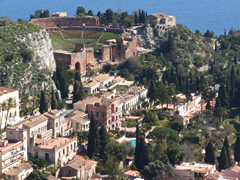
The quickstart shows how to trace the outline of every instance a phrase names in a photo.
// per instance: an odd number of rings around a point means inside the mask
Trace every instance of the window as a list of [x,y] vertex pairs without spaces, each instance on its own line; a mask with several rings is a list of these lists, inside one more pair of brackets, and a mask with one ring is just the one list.
[[118,120],[118,116],[116,116],[116,122]]
[[99,117],[99,112],[97,110],[96,115],[96,117]]
[[71,170],[69,170],[69,175],[71,175]]
[[63,154],[65,154],[65,149],[63,149]]
[[108,124],[111,124],[110,120],[108,120]]
[[71,145],[71,151],[72,149],[72,143]]
[[56,123],[56,129],[58,127],[58,123]]
[[45,159],[48,160],[49,160],[49,153],[45,153]]
[[38,133],[40,133],[40,128],[38,128]]
[[116,112],[118,112],[118,107],[116,107]]

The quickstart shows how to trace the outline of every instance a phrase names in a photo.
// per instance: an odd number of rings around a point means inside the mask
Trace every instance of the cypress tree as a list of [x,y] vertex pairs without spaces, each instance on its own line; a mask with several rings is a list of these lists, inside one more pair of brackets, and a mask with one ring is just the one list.
[[221,104],[222,107],[228,108],[229,106],[229,97],[225,87],[223,84],[221,84],[219,90],[219,97]]
[[98,124],[94,117],[93,113],[91,113],[90,124],[89,132],[88,137],[88,157],[91,158],[98,153],[99,145],[99,137],[98,128]]
[[51,109],[57,109],[57,100],[53,89],[52,87],[51,100]]
[[76,102],[80,100],[79,93],[79,84],[75,79],[73,89],[73,102]]
[[237,138],[235,142],[234,151],[234,157],[235,161],[239,162],[240,160],[240,135],[238,132],[237,137]]
[[225,147],[227,155],[229,162],[228,160],[229,168],[232,164],[231,157],[231,152],[228,139],[226,135],[223,145]]
[[42,114],[48,111],[48,104],[46,95],[44,90],[41,91],[40,105],[39,110],[41,114]]
[[99,132],[100,139],[99,152],[101,158],[102,158],[105,146],[106,146],[109,141],[109,137],[105,126],[102,124],[100,129]]
[[138,17],[136,13],[134,15],[134,24],[137,25],[138,23]]
[[145,139],[141,134],[138,141],[138,146],[135,147],[135,152],[136,150],[136,148],[138,148],[137,150],[137,154],[135,153],[135,166],[137,167],[138,171],[141,171],[146,164],[145,165],[146,160],[145,154],[146,156],[146,151],[147,147],[146,146]]
[[204,161],[205,163],[214,164],[215,162],[214,163],[215,159],[215,149],[212,144],[213,143],[209,142],[205,149],[205,157]]
[[141,13],[142,17],[142,23],[145,24],[145,13],[142,9],[142,15]]
[[211,109],[210,100],[207,100],[206,109],[206,110],[210,110]]
[[224,146],[223,145],[221,152],[218,162],[219,162],[219,166],[218,169],[221,173],[221,170],[226,169],[230,168],[229,167],[229,160],[228,159],[226,150]]
[[140,152],[139,139],[140,135],[139,132],[140,134],[139,130],[139,126],[137,123],[136,130],[136,143],[134,155],[134,163],[136,167],[139,163],[139,156]]
[[139,8],[139,24],[143,23],[142,22],[142,18],[141,11]]
[[150,80],[150,86],[148,91],[147,96],[150,100],[151,102],[155,101],[157,97],[156,98],[157,94],[156,96],[157,90],[157,89],[154,81],[152,80]]
[[80,81],[81,80],[81,76],[79,71],[76,71],[75,75],[75,79],[76,81]]
[[215,109],[218,109],[216,108],[221,107],[221,102],[218,96],[216,100]]
[[234,55],[234,62],[237,66],[237,57],[238,56]]

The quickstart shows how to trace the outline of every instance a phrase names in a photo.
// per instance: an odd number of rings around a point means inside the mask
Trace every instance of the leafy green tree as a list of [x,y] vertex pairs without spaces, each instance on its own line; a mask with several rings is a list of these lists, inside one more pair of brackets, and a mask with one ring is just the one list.
[[171,129],[175,130],[179,133],[184,129],[183,120],[172,120],[174,121],[170,121],[169,125]]
[[165,140],[159,139],[161,140],[157,140],[156,145],[153,152],[154,159],[157,160],[161,161],[161,162],[165,163],[169,162],[168,157],[166,153],[167,145]]
[[26,180],[48,180],[47,175],[40,171],[36,171],[36,170],[32,172],[27,176]]
[[48,112],[48,103],[46,95],[44,90],[41,91],[40,105],[39,110],[41,114],[46,113],[44,112]]
[[239,162],[240,160],[240,135],[238,132],[237,137],[237,138],[235,142],[234,151],[234,157],[235,161]]
[[226,136],[224,140],[223,147],[224,145],[227,154],[229,167],[232,165],[231,150],[229,144],[229,142],[227,136]]
[[106,130],[106,127],[102,124],[100,129],[99,132],[100,140],[100,144],[99,153],[101,158],[103,157],[104,149],[108,143],[109,141],[109,136]]
[[205,163],[214,164],[215,162],[215,148],[213,146],[211,142],[209,142],[205,149],[205,157],[204,161]]
[[78,6],[76,12],[76,16],[85,16],[86,15],[86,11],[84,7],[82,6]]
[[113,156],[109,156],[106,162],[104,168],[105,166],[105,172],[108,176],[108,179],[111,180],[116,180],[118,179],[120,174],[121,174],[121,172],[119,168],[119,162],[117,158]]
[[114,13],[111,9],[107,9],[105,13],[105,16],[107,23],[112,23],[114,20]]
[[221,151],[220,156],[218,160],[219,165],[218,169],[221,173],[221,170],[226,169],[230,168],[229,167],[229,161],[227,156],[227,152],[226,151],[225,146],[223,146]]
[[51,98],[51,109],[57,109],[58,104],[57,106],[57,100],[53,89],[52,87]]
[[168,145],[167,152],[167,154],[169,161],[170,164],[175,165],[177,163],[182,162],[185,156],[185,153],[181,151],[179,145],[177,143],[173,143],[173,144]]
[[90,125],[88,137],[88,156],[89,158],[93,158],[94,155],[97,155],[99,148],[99,140],[98,123],[95,119],[93,113],[91,115],[90,121]]
[[43,13],[43,17],[45,18],[50,17],[50,11],[48,10],[44,10]]
[[89,10],[87,14],[89,16],[94,16],[94,14],[92,10]]
[[173,168],[168,162],[166,163],[164,163],[158,160],[151,162],[147,165],[143,167],[145,168],[141,171],[141,175],[142,174],[144,179],[149,180],[163,180],[174,179],[174,175]]

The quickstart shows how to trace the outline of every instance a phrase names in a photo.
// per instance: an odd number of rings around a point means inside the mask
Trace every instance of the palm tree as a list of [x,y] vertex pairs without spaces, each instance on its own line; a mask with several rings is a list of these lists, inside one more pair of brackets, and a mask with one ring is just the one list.
[[7,99],[6,106],[7,114],[6,118],[5,125],[4,129],[6,129],[7,125],[7,121],[9,113],[9,112],[11,109],[16,107],[16,103],[13,98],[11,98],[11,97]]
[[2,115],[0,123],[0,130],[2,126],[2,123],[4,115],[4,111],[6,111],[7,107],[7,105],[5,101],[1,104]]

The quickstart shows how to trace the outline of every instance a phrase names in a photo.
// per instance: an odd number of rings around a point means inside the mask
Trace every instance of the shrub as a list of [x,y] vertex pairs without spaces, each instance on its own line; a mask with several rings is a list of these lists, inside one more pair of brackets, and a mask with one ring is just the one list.
[[189,133],[185,134],[183,139],[184,141],[188,141],[192,143],[199,144],[199,137],[195,135],[192,133]]

